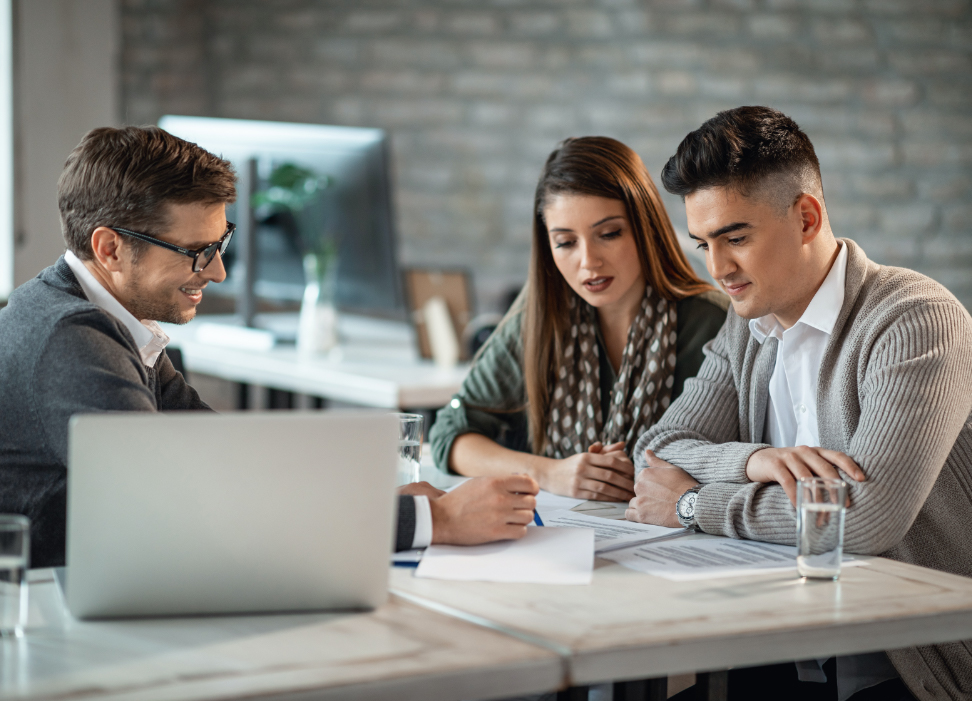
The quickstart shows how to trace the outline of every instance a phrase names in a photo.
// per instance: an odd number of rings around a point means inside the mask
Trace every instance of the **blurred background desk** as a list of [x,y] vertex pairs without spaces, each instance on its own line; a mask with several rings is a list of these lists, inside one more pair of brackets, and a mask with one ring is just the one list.
[[[183,326],[164,324],[165,331],[172,339],[171,346],[180,349],[186,370],[239,383],[244,387],[254,385],[313,398],[302,406],[300,399],[290,398],[268,408],[319,408],[323,402],[336,402],[385,409],[436,409],[446,404],[459,388],[468,370],[468,364],[446,370],[419,358],[412,328],[407,323],[347,315],[340,317],[341,344],[330,355],[305,358],[299,356],[292,340],[296,337],[297,315],[293,314],[257,315],[258,326],[273,333],[279,341],[267,350],[252,350],[200,341],[199,332],[204,324],[230,324],[233,317],[216,315],[202,316]],[[254,405],[244,389],[237,400],[237,409]]]

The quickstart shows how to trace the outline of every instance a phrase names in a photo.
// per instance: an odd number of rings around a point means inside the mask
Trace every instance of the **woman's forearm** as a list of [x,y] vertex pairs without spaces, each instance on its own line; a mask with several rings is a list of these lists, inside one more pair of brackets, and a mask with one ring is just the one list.
[[456,438],[453,443],[449,457],[449,466],[453,471],[466,476],[503,476],[515,473],[526,474],[541,482],[541,478],[548,467],[554,461],[548,458],[505,448],[486,436],[476,433],[466,433]]

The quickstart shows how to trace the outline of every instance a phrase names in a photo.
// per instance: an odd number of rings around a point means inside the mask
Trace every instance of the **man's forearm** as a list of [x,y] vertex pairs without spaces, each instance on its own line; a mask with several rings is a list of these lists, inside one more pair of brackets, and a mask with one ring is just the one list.
[[710,534],[789,545],[795,545],[795,511],[780,485],[749,482],[744,485],[714,482],[703,486],[696,502],[696,518],[701,529]]

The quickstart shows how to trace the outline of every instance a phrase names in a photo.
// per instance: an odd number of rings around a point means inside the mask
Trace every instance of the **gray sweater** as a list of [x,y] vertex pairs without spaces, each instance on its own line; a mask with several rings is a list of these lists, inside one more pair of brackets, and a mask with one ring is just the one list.
[[[853,241],[842,239],[849,248],[844,302],[822,361],[817,391],[820,446],[846,453],[861,466],[867,478],[863,483],[849,482],[852,504],[847,513],[845,547],[849,552],[875,555],[972,577],[972,549],[968,545],[972,501],[972,319],[959,302],[939,284],[915,272],[874,264]],[[749,333],[748,323],[730,310],[725,326],[709,345],[698,378],[687,380],[684,391],[658,423],[639,439],[635,453],[636,468],[645,468],[644,448],[685,469],[703,485],[697,504],[698,525],[707,533],[795,545],[795,512],[780,485],[748,482],[745,462],[763,443],[769,380],[775,363],[776,341],[770,337],[761,346]],[[972,698],[972,640],[889,651],[888,656],[913,694],[924,701]]]
[[0,512],[24,513],[32,519],[32,567],[63,565],[64,551],[68,422],[73,414],[115,411],[205,410],[209,408],[174,368],[164,352],[151,369],[144,365],[134,339],[121,322],[88,300],[63,257],[12,293],[7,306],[0,311]]

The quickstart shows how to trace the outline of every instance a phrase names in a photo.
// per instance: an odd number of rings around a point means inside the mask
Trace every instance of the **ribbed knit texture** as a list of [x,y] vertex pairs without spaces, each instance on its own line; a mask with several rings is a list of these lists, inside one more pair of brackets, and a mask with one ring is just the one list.
[[[845,549],[852,553],[875,555],[972,577],[972,549],[967,546],[972,520],[972,317],[943,286],[913,271],[876,265],[851,240],[843,239],[849,250],[845,299],[822,362],[817,391],[817,418],[821,446],[846,453],[860,465],[868,479],[860,484],[848,479],[851,501],[846,520]],[[708,533],[795,545],[795,512],[780,485],[749,483],[744,470],[749,456],[762,447],[769,379],[775,363],[776,343],[769,339],[761,346],[749,333],[748,323],[730,310],[725,327],[706,348],[706,358],[696,379],[687,381],[684,392],[657,424],[639,439],[634,456],[637,469],[645,469],[644,448],[685,469],[704,485],[697,503],[699,525]],[[964,642],[888,651],[890,659],[914,695],[924,701],[972,698],[972,643]]]

